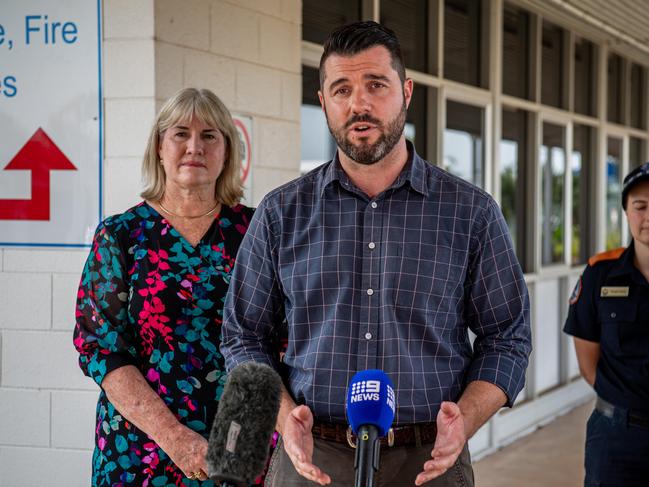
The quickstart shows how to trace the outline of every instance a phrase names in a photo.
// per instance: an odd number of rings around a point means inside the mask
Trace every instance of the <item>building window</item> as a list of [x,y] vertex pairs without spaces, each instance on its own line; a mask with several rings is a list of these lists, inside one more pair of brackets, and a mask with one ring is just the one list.
[[541,241],[542,247],[542,265],[550,265],[564,262],[564,183],[566,167],[564,127],[548,123],[543,123],[543,142],[539,154],[541,188],[541,213],[542,237]]
[[608,137],[607,142],[606,175],[606,214],[605,218],[606,230],[606,250],[613,249],[621,246],[622,210],[620,198],[621,192],[622,145],[622,139],[612,137]]
[[336,144],[328,129],[325,116],[320,105],[317,93],[319,89],[319,73],[317,69],[307,67],[303,67],[302,86],[301,125],[301,154],[300,173],[304,174],[333,158],[336,150]]
[[575,40],[574,57],[575,66],[574,87],[574,110],[578,113],[590,116],[595,116],[594,104],[594,94],[595,96],[594,81],[596,79],[594,58],[595,54],[594,44],[585,39],[578,38]]
[[607,79],[607,120],[614,123],[623,124],[622,86],[622,71],[623,59],[618,55],[614,54],[610,54],[608,58]]
[[630,170],[639,166],[646,162],[644,153],[645,154],[644,150],[646,142],[642,139],[631,137],[629,139],[629,162]]
[[592,220],[590,210],[592,206],[590,202],[591,192],[590,180],[593,163],[593,129],[588,126],[575,124],[573,131],[573,149],[571,161],[572,181],[572,226],[571,265],[584,264],[590,254],[588,237]]
[[483,42],[481,38],[482,34],[481,21],[481,2],[473,0],[444,0],[444,78],[476,86],[481,86],[481,46]]
[[307,41],[313,42],[322,45],[332,30],[343,25],[361,20],[361,0],[328,0],[326,3],[319,0],[303,0],[303,17],[302,38]]
[[484,109],[479,107],[448,100],[446,106],[446,115],[447,121],[443,139],[444,167],[451,173],[481,187],[484,187]]
[[543,104],[559,108],[563,108],[563,84],[562,80],[563,76],[563,41],[564,33],[562,29],[544,20],[542,32],[542,61],[541,100]]
[[[412,141],[418,154],[422,157],[426,159],[427,149],[426,139],[427,109],[426,111],[427,103],[428,88],[424,86],[415,86],[410,105],[408,109],[404,131],[407,139]],[[433,116],[431,113],[427,116]]]
[[529,98],[529,14],[506,3],[503,15],[503,41],[502,84],[503,93],[509,95],[521,98]]
[[502,111],[502,139],[500,143],[500,179],[501,193],[500,204],[511,235],[518,258],[521,263],[525,262],[524,256],[525,248],[525,232],[524,217],[526,213],[525,184],[525,163],[527,151],[527,123],[528,113],[522,110],[504,107]]
[[632,64],[631,68],[630,79],[630,122],[631,126],[641,129],[646,128],[646,85],[646,69],[638,64]]
[[429,2],[425,0],[382,0],[380,6],[381,23],[395,32],[399,39],[405,63],[408,68],[423,72],[435,72],[429,64],[429,53],[437,47],[429,41],[428,22],[428,14]]

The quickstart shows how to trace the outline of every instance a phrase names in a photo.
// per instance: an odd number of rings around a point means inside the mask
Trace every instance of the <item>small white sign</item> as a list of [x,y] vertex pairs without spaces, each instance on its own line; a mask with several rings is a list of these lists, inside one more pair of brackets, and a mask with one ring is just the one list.
[[232,114],[233,120],[239,134],[240,139],[241,169],[241,175],[244,186],[244,198],[246,203],[250,205],[252,201],[252,178],[251,174],[252,168],[252,121],[251,117],[236,114]]
[[46,0],[22,0],[0,4],[0,245],[81,247],[88,246],[101,215],[102,114],[101,93],[101,0],[68,0],[61,2]]

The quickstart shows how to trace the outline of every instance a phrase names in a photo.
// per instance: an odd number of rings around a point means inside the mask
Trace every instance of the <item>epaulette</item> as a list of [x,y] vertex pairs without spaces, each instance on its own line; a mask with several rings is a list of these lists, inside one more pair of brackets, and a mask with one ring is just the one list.
[[594,255],[589,258],[588,263],[591,266],[593,266],[599,262],[613,260],[617,260],[627,248],[623,247],[599,253]]

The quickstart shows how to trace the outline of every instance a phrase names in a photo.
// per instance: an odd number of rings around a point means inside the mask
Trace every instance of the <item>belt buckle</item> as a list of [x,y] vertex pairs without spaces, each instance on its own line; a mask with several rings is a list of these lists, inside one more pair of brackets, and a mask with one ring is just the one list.
[[[357,444],[354,440],[351,426],[348,426],[346,433],[346,437],[348,445],[355,450],[357,448]],[[394,446],[394,432],[393,428],[390,428],[387,433],[387,443],[389,447]]]
[[357,449],[357,445],[353,438],[353,434],[351,426],[348,426],[347,430],[346,431],[346,437],[348,445],[353,449]]

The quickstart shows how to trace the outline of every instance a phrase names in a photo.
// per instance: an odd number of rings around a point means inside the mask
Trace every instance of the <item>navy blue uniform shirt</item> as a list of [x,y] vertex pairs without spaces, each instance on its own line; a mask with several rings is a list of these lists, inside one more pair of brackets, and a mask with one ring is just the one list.
[[603,399],[617,406],[649,414],[649,283],[634,265],[634,248],[633,243],[626,249],[621,249],[597,256],[587,265],[573,293],[568,317],[564,329],[566,333],[585,340],[600,343],[601,352],[597,367],[594,389]]
[[[277,352],[271,339],[285,318],[288,326],[288,345],[284,358],[289,389],[298,404],[307,404],[319,420],[344,422],[347,383],[356,371],[375,368],[385,371],[396,386],[396,424],[434,421],[442,400],[457,400],[468,381],[483,380],[501,387],[511,404],[523,386],[530,347],[529,297],[501,210],[486,192],[421,160],[409,143],[409,160],[394,184],[372,199],[353,185],[336,159],[269,193],[258,208],[240,248],[224,310],[222,351],[229,369],[249,359],[276,365]],[[472,348],[469,329],[477,336]]]

